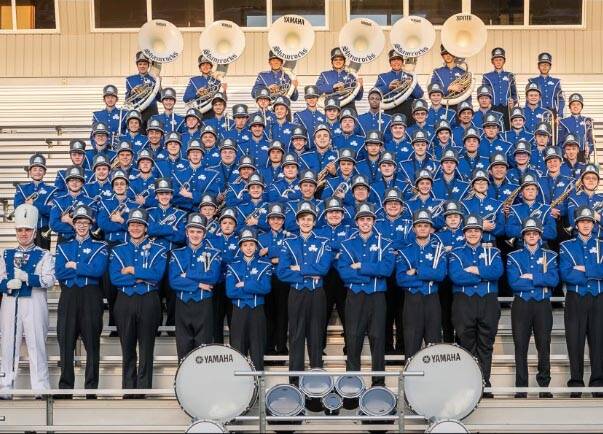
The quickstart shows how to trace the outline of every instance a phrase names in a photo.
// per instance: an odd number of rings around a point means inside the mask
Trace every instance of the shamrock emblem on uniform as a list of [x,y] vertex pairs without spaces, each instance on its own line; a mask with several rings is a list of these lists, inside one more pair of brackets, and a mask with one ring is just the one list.
[[311,252],[317,252],[318,250],[317,246],[314,244],[313,244],[307,249]]
[[250,270],[250,275],[257,275],[258,273],[257,267],[256,269],[255,267]]
[[91,253],[91,249],[89,248],[85,248],[81,251],[85,254],[89,254]]
[[434,258],[432,253],[429,253],[425,255],[425,257],[426,259],[431,261]]
[[369,251],[374,252],[378,251],[378,246],[376,244],[372,244],[369,249]]

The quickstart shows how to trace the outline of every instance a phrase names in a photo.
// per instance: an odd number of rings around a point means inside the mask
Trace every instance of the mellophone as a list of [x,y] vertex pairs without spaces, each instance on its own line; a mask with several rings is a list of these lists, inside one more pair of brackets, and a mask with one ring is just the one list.
[[[187,432],[227,432],[223,424],[234,423],[238,416],[259,410],[256,405],[259,393],[257,376],[235,374],[255,371],[251,361],[236,350],[226,345],[213,344],[199,346],[182,359],[175,376],[174,386],[176,397],[183,411],[196,421]],[[464,349],[454,344],[432,344],[422,349],[405,364],[404,373],[420,371],[423,375],[405,377],[404,384],[405,403],[412,412],[423,417],[431,424],[428,432],[468,432],[461,422],[475,410],[482,396],[484,384],[480,367],[476,359]],[[265,392],[265,410],[267,415],[285,419],[320,412],[336,417],[342,410],[375,418],[396,415],[398,406],[398,395],[388,388],[380,386],[368,387],[361,376],[345,375],[335,378],[325,370],[323,375],[309,375],[299,377],[299,386],[288,384],[275,384]]]
[[[318,106],[323,107],[327,97],[336,96],[342,107],[354,100],[361,88],[358,73],[361,65],[375,60],[382,53],[385,43],[385,36],[379,24],[368,18],[356,18],[345,24],[339,33],[339,45],[348,62],[346,71],[354,78],[331,92],[320,96]],[[197,89],[197,98],[187,104],[187,108],[193,107],[204,113],[209,112],[214,95],[222,90],[221,79],[226,75],[229,65],[241,56],[245,48],[245,34],[236,23],[224,19],[211,24],[199,37],[199,45],[202,55],[217,65],[217,70],[212,72],[208,86]],[[381,109],[386,110],[399,106],[410,96],[417,84],[417,77],[414,71],[417,59],[430,51],[435,41],[435,31],[433,25],[423,17],[410,15],[400,19],[391,27],[390,42],[394,50],[405,58],[405,72],[412,78],[400,81],[382,97]],[[295,90],[294,84],[296,62],[307,55],[313,47],[315,34],[309,20],[297,15],[283,15],[272,24],[268,33],[268,46],[284,61],[283,74],[289,78],[278,85],[269,86],[271,101],[280,96],[290,97]],[[447,19],[442,28],[442,42],[449,52],[455,56],[457,64],[465,69],[465,73],[451,84],[456,88],[460,84],[460,89],[443,96],[446,105],[453,105],[467,98],[472,93],[474,80],[467,66],[466,58],[477,54],[486,44],[486,27],[478,16],[467,14],[456,14]],[[182,34],[174,25],[164,20],[153,20],[146,23],[139,32],[139,43],[142,50],[151,60],[155,75],[159,78],[161,64],[174,61],[182,52],[183,46]],[[153,87],[135,89],[123,106],[128,109],[144,110],[156,96],[160,88],[160,79]]]

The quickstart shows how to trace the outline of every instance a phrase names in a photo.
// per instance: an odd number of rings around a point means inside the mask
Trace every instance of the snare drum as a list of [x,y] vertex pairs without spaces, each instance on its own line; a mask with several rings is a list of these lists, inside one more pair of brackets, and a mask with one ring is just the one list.
[[257,385],[256,378],[252,376],[234,376],[235,371],[254,371],[253,364],[237,350],[225,345],[214,344],[201,346],[190,352],[181,362],[176,373],[174,385],[176,397],[183,410],[190,416],[197,419],[205,419],[225,423],[246,412],[254,403],[257,396]]
[[397,398],[395,394],[387,388],[379,386],[372,387],[363,392],[359,400],[359,405],[361,414],[372,416],[385,416],[394,414],[396,410]]
[[483,383],[482,374],[479,364],[471,354],[461,347],[451,344],[433,344],[421,350],[410,359],[405,368],[405,372],[411,372],[415,371],[424,372],[424,376],[406,376],[404,382],[404,388],[406,400],[410,408],[416,413],[428,419],[440,420],[445,419],[461,420],[467,416],[475,409],[481,398],[483,391]]
[[346,375],[338,377],[335,383],[335,390],[343,399],[343,408],[350,410],[358,407],[358,399],[366,389],[363,378],[359,376]]
[[228,432],[223,425],[217,422],[209,420],[198,420],[191,425],[187,428],[186,433],[226,433]]
[[295,386],[287,384],[280,384],[269,389],[266,394],[266,410],[269,415],[282,417],[297,416],[304,412],[304,397],[301,391]]
[[438,421],[430,425],[426,431],[426,433],[469,433],[469,430],[460,422],[456,420],[449,419]]

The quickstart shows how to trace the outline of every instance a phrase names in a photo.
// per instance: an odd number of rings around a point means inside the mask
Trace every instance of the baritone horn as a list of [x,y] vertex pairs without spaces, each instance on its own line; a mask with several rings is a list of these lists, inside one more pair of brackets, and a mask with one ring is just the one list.
[[240,57],[245,49],[246,41],[245,36],[242,30],[236,23],[226,20],[220,20],[214,22],[203,31],[199,38],[199,45],[202,55],[217,66],[215,71],[211,74],[206,91],[193,100],[186,104],[187,108],[193,107],[197,109],[202,113],[206,113],[211,109],[213,97],[221,90],[222,86],[221,81],[227,73],[229,65]]
[[341,108],[346,105],[356,98],[361,88],[358,78],[358,72],[362,64],[374,61],[382,53],[385,43],[385,36],[380,26],[373,20],[366,18],[356,18],[347,23],[339,32],[339,45],[344,55],[349,62],[347,72],[355,77],[355,81],[354,85],[347,88],[345,93],[338,95]]
[[[415,65],[418,58],[424,55],[430,51],[435,41],[435,30],[431,22],[423,17],[417,16],[407,16],[398,20],[392,27],[390,34],[390,41],[393,48],[397,53],[404,57],[406,63]],[[412,78],[400,82],[396,87],[388,91],[383,97],[381,104],[381,109],[386,110],[391,109],[398,106],[402,103],[410,96],[417,84],[417,75],[413,72],[406,72]]]
[[137,86],[132,90],[130,96],[124,101],[124,108],[132,110],[144,111],[155,98],[161,87],[161,79],[160,75],[162,63],[171,63],[178,58],[182,52],[183,48],[183,38],[181,33],[174,24],[164,20],[158,19],[145,23],[140,29],[138,35],[138,40],[140,49],[150,62],[150,69],[149,73],[155,78],[155,83],[144,84]]
[[271,89],[271,100],[283,95],[290,98],[295,90],[293,82],[296,78],[294,71],[297,61],[306,56],[310,51],[314,45],[315,35],[312,25],[308,20],[303,17],[296,15],[284,15],[276,20],[270,27],[268,34],[268,40],[269,48],[284,61],[283,72],[289,78],[288,83],[284,80],[278,85],[278,89],[274,90]]
[[[456,64],[465,71],[462,76],[454,80],[448,88],[448,94],[443,99],[446,105],[454,105],[463,101],[469,97],[473,89],[473,85],[474,79],[470,71],[466,62],[466,58],[473,56],[484,48],[487,38],[487,32],[486,27],[482,20],[475,15],[459,13],[454,15],[447,19],[443,25],[441,32],[441,40],[444,47],[449,53],[456,57]],[[451,90],[453,86],[457,90]]]

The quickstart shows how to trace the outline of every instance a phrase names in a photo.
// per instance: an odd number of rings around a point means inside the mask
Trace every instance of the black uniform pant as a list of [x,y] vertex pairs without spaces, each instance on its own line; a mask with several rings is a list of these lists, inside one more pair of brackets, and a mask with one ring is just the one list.
[[191,351],[201,345],[213,343],[214,322],[213,321],[213,304],[211,298],[207,298],[198,302],[192,301],[186,303],[179,299],[176,300],[175,307],[175,334],[178,359],[181,360]]
[[299,371],[304,370],[304,344],[307,341],[309,359],[311,368],[322,368],[323,364],[322,351],[323,337],[326,321],[326,296],[323,288],[312,289],[299,289],[291,288],[289,292],[288,306],[289,318],[289,369],[293,371]]
[[403,102],[397,106],[390,109],[383,111],[387,114],[392,115],[399,113],[405,114],[407,125],[415,124],[411,116],[412,112],[412,103],[415,99],[410,97]]
[[405,357],[406,361],[421,349],[423,341],[428,344],[441,342],[441,308],[438,293],[424,295],[420,293],[414,294],[407,291],[405,295],[404,305],[402,309],[403,313],[403,330],[405,349]]
[[[127,389],[144,388],[152,388],[153,368],[153,358],[156,333],[161,321],[159,295],[156,290],[142,295],[135,295],[129,296],[120,291],[117,296],[114,310],[117,329],[120,339],[122,351],[122,388]],[[137,358],[140,363],[137,370]],[[139,356],[137,356],[137,344]]]
[[333,311],[334,306],[335,307],[344,331],[344,337],[345,335],[345,307],[347,291],[342,280],[338,272],[334,267],[329,270],[324,279],[324,284],[326,296],[326,319],[324,336],[323,349],[326,347],[326,327],[328,327],[328,323]]
[[224,344],[224,320],[226,316],[229,331],[231,326],[232,310],[232,304],[226,295],[225,290],[225,282],[221,282],[214,286],[212,299],[214,312],[214,343]]
[[566,295],[564,316],[565,324],[565,331],[570,367],[571,378],[568,382],[568,387],[584,387],[584,353],[585,341],[588,341],[591,370],[589,387],[603,387],[603,295],[587,295],[581,296],[569,290]]
[[[369,294],[363,292],[355,293],[349,289],[346,299],[346,340],[347,354],[346,369],[350,371],[361,371],[361,355],[365,337],[368,333],[373,371],[385,371],[385,328],[386,296],[384,292],[376,292]],[[384,377],[373,377],[372,381],[373,385],[384,385]]]
[[[103,297],[107,300],[107,303],[109,315],[109,326],[115,326],[114,307],[118,291],[116,286],[113,285],[110,279],[110,275],[108,269],[103,275],[100,284],[103,293]],[[111,249],[120,242],[108,241],[109,249]]]
[[509,131],[510,127],[509,108],[507,104],[500,104],[492,107],[492,110],[501,113],[505,131]]
[[267,353],[281,354],[287,354],[287,338],[288,316],[288,311],[287,307],[289,291],[289,284],[282,281],[273,275],[271,281],[271,289],[270,293],[266,295],[264,308],[266,316],[267,341],[266,350]]
[[141,131],[146,131],[147,125],[148,120],[154,115],[158,115],[158,110],[157,103],[153,101],[149,105],[146,109],[141,112],[142,121],[141,126]]
[[500,308],[496,293],[489,294],[483,297],[476,295],[471,296],[461,293],[455,293],[452,304],[452,319],[459,344],[477,358],[481,368],[486,387],[491,387],[490,380],[493,348],[500,318]]
[[74,286],[70,288],[61,283],[61,292],[58,307],[57,332],[60,353],[61,367],[61,373],[59,384],[59,389],[73,389],[75,380],[74,371],[74,352],[78,336],[82,339],[86,352],[85,389],[94,389],[98,387],[99,375],[100,347],[100,337],[103,325],[102,317],[103,313],[103,306],[102,293],[98,285],[89,285],[82,287]]
[[553,319],[551,304],[549,300],[538,301],[534,300],[526,301],[516,296],[512,304],[511,315],[513,337],[515,349],[516,381],[516,387],[528,387],[528,368],[527,359],[530,337],[533,332],[538,355],[538,365],[537,382],[540,387],[548,387],[550,380],[550,344]]
[[[402,315],[401,307],[404,301],[404,293],[399,287],[398,289],[395,274],[387,279],[387,290],[385,294],[386,300],[385,338],[385,351],[389,353],[404,354]],[[395,324],[395,333],[394,331]]]
[[242,307],[233,306],[232,315],[232,325],[230,333],[230,340],[231,346],[239,351],[245,356],[249,356],[253,364],[255,369],[260,371],[264,369],[264,351],[266,344],[266,321],[263,304],[253,308],[248,306]]
[[36,232],[36,236],[34,240],[35,245],[47,250],[50,250],[51,243],[51,239],[50,235],[46,238],[42,236],[42,233],[47,231],[50,228],[47,226],[43,226],[45,227],[38,228]]
[[[161,300],[165,300],[165,308],[160,305],[159,311],[161,315],[165,309],[165,326],[175,326],[175,316],[176,294],[171,288],[169,280],[169,273],[167,267],[164,274],[159,283],[159,292]],[[169,265],[170,259],[171,253],[172,252],[168,251],[167,255],[167,262]],[[160,320],[160,325],[163,324],[163,319]]]
[[443,342],[450,343],[454,343],[454,331],[455,331],[452,319],[452,309],[453,299],[452,288],[453,284],[449,277],[447,277],[440,283],[438,292],[441,309],[442,332],[443,336]]
[[[496,247],[500,250],[501,258],[503,264],[507,264],[507,258],[509,253],[515,250],[513,247],[506,242],[507,236],[496,238]],[[508,278],[505,272],[501,277],[498,282],[498,288],[500,297],[513,297],[513,292],[508,282]]]

